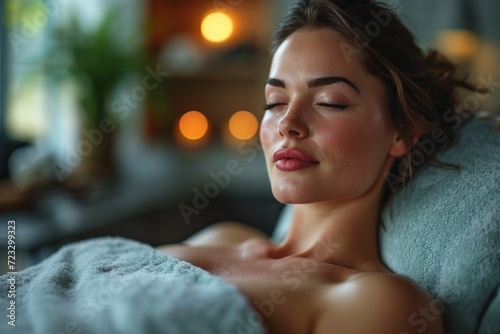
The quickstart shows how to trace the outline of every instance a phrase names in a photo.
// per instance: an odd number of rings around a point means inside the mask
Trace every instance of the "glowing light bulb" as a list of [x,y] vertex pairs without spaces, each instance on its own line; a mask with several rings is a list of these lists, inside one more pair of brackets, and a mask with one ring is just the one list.
[[257,119],[255,115],[250,112],[246,111],[238,111],[232,115],[229,121],[229,130],[232,135],[236,138],[241,140],[245,140],[254,137],[257,133],[259,124]]
[[459,58],[464,59],[472,58],[479,48],[479,40],[477,36],[472,32],[467,30],[444,30],[438,33],[436,38],[437,44],[441,51],[447,55],[451,57],[455,57]]
[[189,111],[183,115],[179,121],[179,130],[182,135],[186,138],[190,140],[196,140],[200,139],[205,136],[208,130],[208,121],[206,117],[202,113],[198,111]]
[[223,13],[219,12],[215,12],[206,16],[203,20],[201,26],[201,31],[204,38],[211,42],[218,43],[225,41],[230,37],[233,31],[233,23],[230,17]]

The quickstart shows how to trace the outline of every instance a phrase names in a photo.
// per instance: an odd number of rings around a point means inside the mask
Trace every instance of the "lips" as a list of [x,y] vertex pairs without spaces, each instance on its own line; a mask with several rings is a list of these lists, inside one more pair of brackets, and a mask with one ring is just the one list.
[[273,155],[273,160],[276,168],[282,171],[294,171],[315,166],[320,163],[318,161],[296,148],[284,148],[282,149],[278,149]]

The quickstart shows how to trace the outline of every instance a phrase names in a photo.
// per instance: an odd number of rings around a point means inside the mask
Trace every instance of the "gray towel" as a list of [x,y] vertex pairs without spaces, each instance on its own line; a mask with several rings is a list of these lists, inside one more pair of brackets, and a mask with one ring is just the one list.
[[[406,191],[398,195],[394,204],[394,220],[390,219],[388,210],[384,212],[385,230],[380,231],[381,256],[389,268],[398,273],[409,276],[438,299],[445,302],[444,314],[447,333],[460,334],[500,334],[500,328],[500,154],[500,133],[493,131],[490,124],[476,120],[464,126],[459,142],[440,156],[440,160],[460,166],[460,170],[456,171],[430,166],[421,170]],[[425,316],[417,315],[413,320],[416,330],[425,326]]]
[[145,333],[202,333],[225,334],[248,333],[259,334],[263,332],[255,312],[235,287],[199,268],[161,253],[149,246],[137,242],[119,238],[103,238],[68,245],[41,263],[17,274],[15,280],[15,327],[8,324],[8,308],[12,299],[8,297],[9,275],[0,276],[0,308],[2,312],[1,333]]

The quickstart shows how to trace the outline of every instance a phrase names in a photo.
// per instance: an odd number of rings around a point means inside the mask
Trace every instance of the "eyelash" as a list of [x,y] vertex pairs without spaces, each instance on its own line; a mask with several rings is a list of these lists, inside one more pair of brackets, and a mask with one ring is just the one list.
[[340,104],[322,103],[318,103],[319,106],[330,108],[337,109],[342,111],[347,109],[348,106],[344,104]]
[[[347,109],[348,106],[343,104],[339,104],[321,103],[316,104],[323,107],[324,107],[341,110],[342,111],[346,109]],[[270,103],[272,104],[267,104],[262,108],[265,110],[270,110],[278,106],[286,104],[284,103]]]
[[272,103],[270,104],[265,104],[263,108],[263,109],[267,111],[268,110],[270,110],[278,106],[286,104],[284,103]]

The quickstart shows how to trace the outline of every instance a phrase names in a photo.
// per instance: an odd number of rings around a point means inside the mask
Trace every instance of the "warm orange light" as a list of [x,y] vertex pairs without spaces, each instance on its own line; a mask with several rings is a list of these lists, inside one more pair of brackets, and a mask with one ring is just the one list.
[[447,55],[451,57],[455,57],[463,59],[471,58],[478,49],[479,47],[479,41],[477,36],[473,32],[466,30],[443,30],[437,35],[436,40],[438,46],[441,51]]
[[208,121],[206,117],[200,112],[196,111],[189,111],[182,116],[179,122],[179,129],[181,134],[186,138],[192,140],[197,140],[202,138],[207,133],[208,129]]
[[203,20],[201,26],[201,31],[204,38],[211,42],[218,43],[222,42],[228,39],[231,35],[233,31],[233,23],[230,17],[223,13],[219,12],[215,12],[206,16]]
[[236,138],[242,140],[250,139],[255,136],[258,130],[258,121],[256,117],[251,112],[245,111],[239,111],[232,115],[229,121],[229,130],[232,135]]

